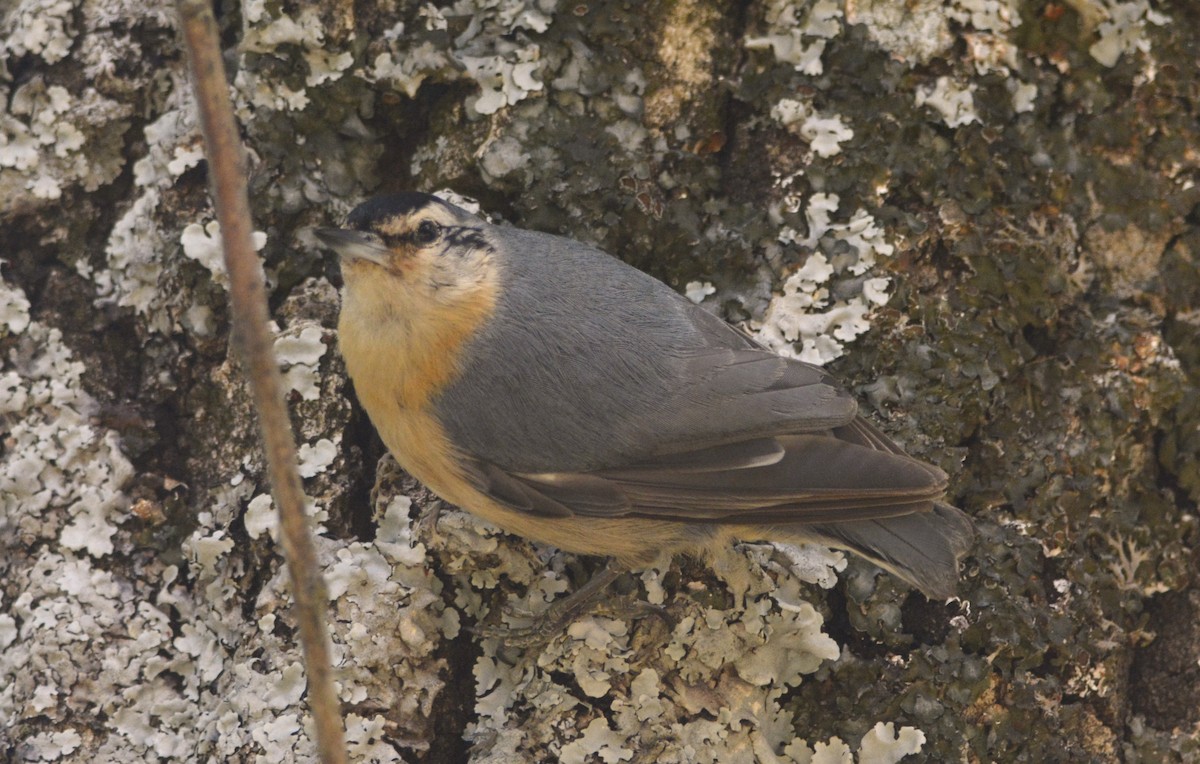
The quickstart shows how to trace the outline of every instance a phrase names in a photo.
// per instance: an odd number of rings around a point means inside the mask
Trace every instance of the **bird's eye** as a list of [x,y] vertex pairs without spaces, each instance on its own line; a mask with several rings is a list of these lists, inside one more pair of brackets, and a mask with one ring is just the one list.
[[440,234],[440,226],[435,222],[428,220],[424,220],[418,226],[414,232],[413,239],[417,244],[424,245],[428,245],[437,239]]

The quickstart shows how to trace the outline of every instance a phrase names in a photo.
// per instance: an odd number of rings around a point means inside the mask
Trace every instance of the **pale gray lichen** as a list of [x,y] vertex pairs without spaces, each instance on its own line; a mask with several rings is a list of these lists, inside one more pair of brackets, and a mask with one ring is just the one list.
[[747,38],[744,43],[748,49],[757,50],[770,48],[776,60],[790,64],[798,71],[810,75],[820,75],[824,69],[821,57],[825,50],[827,40],[841,34],[843,12],[840,4],[831,0],[817,0],[805,8],[786,0],[769,0],[764,17],[767,25],[766,35]]
[[779,757],[777,761],[798,764],[878,764],[894,764],[910,754],[920,753],[925,741],[924,733],[912,727],[904,727],[897,733],[893,724],[880,722],[864,735],[859,744],[857,757],[852,751],[851,747],[837,736],[825,742],[817,742],[811,748],[800,740],[785,748],[783,757]]
[[[215,282],[228,289],[229,282],[220,235],[220,224],[214,219],[205,224],[191,223],[185,226],[181,232],[179,241],[185,256],[199,263],[209,270]],[[267,237],[263,231],[253,231],[252,242],[256,251],[260,251],[266,245]]]
[[1034,110],[1036,99],[1038,95],[1038,89],[1036,85],[1031,83],[1022,83],[1011,81],[1008,87],[1012,95],[1012,107],[1014,112],[1018,114],[1031,112]]
[[[846,344],[869,329],[868,314],[872,307],[887,304],[889,277],[871,275],[880,257],[887,257],[894,251],[884,232],[869,213],[859,209],[844,222],[833,222],[833,216],[841,201],[836,195],[822,193],[811,196],[805,209],[809,233],[804,237],[786,225],[780,230],[779,241],[784,244],[800,246],[812,252],[802,266],[791,273],[784,281],[782,293],[772,298],[762,318],[751,323],[761,341],[776,351],[816,364],[824,364],[842,355]],[[858,293],[834,298],[834,294],[845,295],[848,288]],[[833,290],[835,274],[841,283]]]
[[[169,78],[170,88],[161,115],[143,129],[147,152],[132,166],[137,196],[112,229],[105,248],[104,267],[95,268],[86,260],[77,261],[76,270],[96,283],[96,304],[128,307],[146,318],[149,330],[167,335],[180,327],[207,335],[211,330],[209,310],[190,290],[181,290],[171,283],[175,276],[170,254],[182,251],[183,229],[165,221],[164,196],[185,172],[201,161],[200,136],[194,119],[194,103],[182,72],[173,72]],[[218,250],[208,248],[202,260],[211,273],[223,269]],[[201,260],[192,232],[187,239],[187,250]],[[209,238],[202,229],[198,238]]]
[[716,287],[709,282],[692,281],[685,284],[684,294],[693,302],[698,304],[703,302],[706,298],[716,293]]
[[[56,704],[45,688],[55,686],[41,668],[52,669],[68,683],[62,690],[64,698],[75,675],[91,676],[96,692],[89,701],[110,720],[97,731],[107,736],[94,761],[119,761],[150,754],[175,760],[226,759],[250,751],[282,761],[307,760],[314,752],[303,704],[303,673],[296,645],[275,635],[275,622],[289,615],[283,567],[257,598],[255,620],[242,619],[239,589],[230,577],[241,575],[241,566],[232,556],[232,543],[215,518],[231,515],[223,509],[200,517],[203,526],[185,543],[187,582],[180,579],[181,568],[159,566],[159,594],[129,599],[127,587],[143,584],[120,580],[86,561],[44,554],[28,569],[25,592],[9,609],[23,624],[17,637],[8,636],[0,671],[9,690],[0,697],[5,717],[45,712]],[[454,613],[443,613],[437,581],[425,569],[422,547],[413,543],[398,515],[406,512],[407,503],[398,499],[386,511],[377,540],[369,545],[322,540],[320,552],[336,614],[333,630],[342,699],[349,704],[379,703],[392,710],[390,724],[379,714],[350,716],[347,731],[352,748],[368,761],[400,762],[402,757],[377,732],[382,727],[420,730],[441,685],[434,653],[440,633],[453,636],[458,629]],[[54,760],[58,738],[48,735],[26,741],[25,755]],[[175,609],[183,620],[179,635],[172,637],[165,608]],[[43,699],[22,712],[22,697]],[[124,639],[103,639],[100,634],[122,634]]]
[[62,343],[62,331],[28,319],[26,299],[19,289],[1,282],[0,297],[9,307],[8,331],[18,337],[13,351],[0,368],[0,388],[6,393],[0,400],[5,448],[0,457],[0,524],[18,539],[57,538],[63,547],[98,557],[110,554],[120,512],[128,503],[122,489],[134,470],[122,452],[117,434],[90,421],[98,405],[81,385],[85,368]]
[[939,113],[944,123],[950,127],[959,127],[975,122],[979,122],[980,118],[975,107],[974,96],[977,89],[976,83],[960,84],[948,76],[939,76],[934,85],[924,85],[917,88],[915,95],[916,106],[929,106]]
[[270,494],[260,494],[248,502],[243,517],[243,523],[250,538],[257,539],[264,533],[269,532],[273,538],[277,524],[277,516]]
[[4,41],[2,54],[17,55],[31,54],[39,56],[48,63],[56,63],[67,56],[75,33],[72,17],[74,8],[70,0],[22,0],[16,7],[7,11],[1,37]]
[[311,444],[307,443],[301,444],[298,450],[300,476],[305,478],[312,477],[328,468],[334,461],[338,452],[337,444],[325,437]]
[[203,158],[201,138],[195,119],[196,109],[193,96],[181,72],[170,72],[170,91],[160,115],[145,125],[143,135],[146,145],[146,153],[135,162],[133,168],[135,184],[141,188],[161,188],[171,185],[185,172],[199,163]]
[[320,392],[320,361],[328,349],[324,342],[325,330],[318,323],[311,321],[293,322],[285,331],[278,332],[274,344],[274,352],[284,372],[285,389],[298,393],[303,400],[318,400]]
[[98,150],[97,141],[111,141],[113,132],[131,114],[128,107],[102,95],[95,88],[87,88],[82,94],[72,94],[60,85],[47,85],[43,78],[34,78],[18,86],[12,91],[0,77],[0,93],[8,103],[8,108],[0,116],[0,193],[0,204],[11,205],[33,199],[39,205],[59,199],[66,187],[78,185],[90,192],[112,181],[120,171],[120,158]]
[[[280,7],[258,0],[246,4],[243,11],[242,52],[272,54],[293,45],[303,51],[300,56],[308,71],[304,81],[306,86],[315,86],[338,79],[352,63],[352,56],[345,52],[322,51],[325,35],[325,24],[317,7],[303,7],[291,15]],[[305,87],[293,87],[288,78],[269,76],[257,68],[239,67],[234,79],[235,91],[235,107],[241,120],[252,121],[256,109],[275,111],[303,111],[311,102]]]
[[[4,327],[9,334],[20,334],[28,327],[30,320],[29,312],[30,304],[23,291],[0,280],[0,326]],[[0,266],[4,265],[4,261],[0,260]],[[13,390],[8,390],[9,394],[13,394]],[[15,384],[15,376],[12,383]]]
[[964,38],[967,44],[969,57],[974,63],[977,74],[985,74],[991,71],[1010,72],[1017,67],[1017,47],[1011,38],[1013,30],[1021,24],[1018,3],[1014,0],[954,0],[946,12],[948,17],[967,28]]
[[446,30],[448,18],[470,18],[465,31],[453,38],[449,49],[435,45],[429,40],[405,44],[405,27],[402,22],[383,35],[388,47],[376,56],[371,66],[357,72],[368,81],[393,83],[412,98],[429,76],[456,80],[464,75],[478,84],[481,92],[467,100],[466,107],[477,115],[489,115],[523,100],[545,86],[537,77],[543,66],[539,45],[529,41],[524,32],[543,32],[549,28],[557,2],[553,0],[505,0],[495,3],[480,4],[469,0],[460,0],[447,8],[438,8],[430,4],[422,8],[421,18],[426,30]]
[[[537,745],[562,761],[625,760],[634,752],[655,749],[663,762],[736,762],[771,752],[772,760],[792,761],[775,753],[789,747],[798,754],[807,747],[797,740],[780,701],[786,690],[840,654],[839,648],[822,630],[823,619],[806,599],[805,581],[831,585],[833,568],[845,565],[842,556],[817,547],[793,548],[780,558],[770,545],[746,545],[713,559],[714,571],[733,600],[732,607],[712,607],[679,595],[667,605],[676,624],[667,634],[653,617],[635,624],[602,613],[581,617],[543,648],[514,654],[495,638],[485,638],[475,668],[478,719],[467,731],[483,761],[511,745],[516,735],[529,735],[530,718],[538,719]],[[478,591],[504,585],[509,600],[498,621],[509,627],[527,626],[529,618],[570,587],[562,573],[567,555],[529,545],[498,544],[498,534],[464,513],[452,512],[439,516],[437,555],[458,584],[455,603],[472,617],[492,620]],[[589,707],[588,699],[603,699],[612,709],[607,715]],[[806,560],[795,569],[789,559]],[[574,720],[564,725],[565,713]]]
[[1089,48],[1090,55],[1104,66],[1113,67],[1122,55],[1138,52],[1147,53],[1150,49],[1150,41],[1147,35],[1147,24],[1161,26],[1171,22],[1170,17],[1152,8],[1147,0],[1135,0],[1131,2],[1122,2],[1111,0],[1082,0],[1095,6],[1103,20],[1096,29],[1098,39]]
[[853,138],[854,132],[845,122],[844,118],[838,115],[822,115],[813,110],[811,102],[785,98],[779,101],[771,110],[771,116],[787,128],[794,130],[808,141],[814,153],[821,157],[831,157],[841,152],[840,143]]
[[846,23],[863,25],[872,41],[897,58],[914,66],[927,63],[937,57],[945,54],[955,42],[955,36],[951,34],[945,0],[911,0],[903,5],[885,0],[867,0],[846,5]]
[[130,207],[113,228],[106,250],[107,267],[94,270],[84,261],[78,267],[82,275],[94,277],[97,288],[97,302],[134,308],[139,313],[153,313],[151,326],[161,332],[170,332],[174,322],[163,304],[174,291],[160,289],[159,282],[167,277],[160,261],[161,253],[167,248],[168,235],[158,227],[153,214],[161,202],[161,194],[158,189],[148,188]]
[[[135,113],[130,105],[112,97],[104,58],[87,46],[82,47],[85,76],[80,80],[48,71],[14,82],[4,62],[22,57],[41,60],[47,67],[58,64],[65,71],[69,53],[82,32],[74,3],[69,0],[20,0],[0,17],[0,99],[8,106],[0,115],[0,206],[10,208],[19,205],[40,208],[59,200],[67,190],[77,186],[91,192],[113,181],[123,168],[122,137]],[[86,31],[92,32],[101,21],[91,15],[81,18]],[[75,84],[80,81],[88,83],[84,88]]]
[[[82,388],[83,367],[63,345],[61,332],[33,320],[17,332],[17,342],[0,367],[6,395],[0,398],[0,426],[6,447],[0,455],[0,527],[5,529],[5,572],[19,596],[7,603],[0,639],[6,645],[0,656],[0,716],[8,726],[37,716],[51,722],[77,718],[76,709],[116,711],[123,692],[137,685],[138,672],[170,634],[167,616],[150,604],[144,592],[136,597],[128,582],[98,566],[96,559],[113,553],[113,538],[128,500],[122,489],[133,472],[114,433],[89,420],[97,404]],[[19,743],[18,756],[28,759],[58,760],[80,746],[79,734],[70,726],[38,733]],[[86,698],[75,693],[81,680],[91,688]],[[15,291],[5,284],[1,293]]]

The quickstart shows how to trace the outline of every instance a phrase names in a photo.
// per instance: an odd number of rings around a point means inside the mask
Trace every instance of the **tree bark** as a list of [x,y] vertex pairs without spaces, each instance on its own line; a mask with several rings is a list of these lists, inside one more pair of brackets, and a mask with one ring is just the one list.
[[[1191,761],[1200,757],[1196,627],[1200,481],[1200,118],[1200,13],[1188,2],[979,3],[962,1],[556,3],[551,0],[269,3],[218,5],[237,119],[250,155],[250,188],[292,418],[330,597],[334,667],[352,761],[460,762],[569,761],[868,761]],[[302,667],[250,398],[229,349],[228,295],[173,4],[109,0],[15,0],[0,10],[0,690],[0,753],[11,761],[311,761],[314,755]],[[377,191],[450,189],[511,223],[592,242],[661,278],[782,351],[825,363],[857,392],[866,412],[908,449],[953,475],[952,499],[976,519],[980,538],[965,566],[959,601],[930,602],[869,565],[821,550],[742,545],[706,565],[690,559],[637,576],[634,595],[665,606],[674,624],[596,613],[541,650],[512,651],[467,629],[480,621],[514,621],[582,582],[593,563],[498,533],[456,509],[419,524],[436,500],[390,462],[354,398],[336,350],[337,268],[311,234]]]

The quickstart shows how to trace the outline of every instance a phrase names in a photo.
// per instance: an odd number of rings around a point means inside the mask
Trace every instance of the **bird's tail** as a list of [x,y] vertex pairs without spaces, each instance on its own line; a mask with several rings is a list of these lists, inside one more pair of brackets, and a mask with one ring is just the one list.
[[856,553],[912,584],[930,598],[944,599],[954,596],[959,575],[959,561],[971,546],[974,536],[973,523],[960,509],[936,501],[931,510],[886,518],[810,525],[795,529],[797,534],[817,542]]

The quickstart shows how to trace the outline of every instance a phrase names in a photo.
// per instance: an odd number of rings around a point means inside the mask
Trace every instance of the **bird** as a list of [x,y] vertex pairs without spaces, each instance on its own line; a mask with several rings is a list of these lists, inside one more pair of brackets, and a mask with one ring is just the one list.
[[603,557],[610,562],[555,612],[566,620],[605,590],[622,572],[659,565],[682,553],[709,559],[739,541],[809,542],[847,550],[892,573],[933,599],[955,595],[961,561],[975,536],[969,516],[946,501],[947,473],[909,455],[860,414],[855,398],[824,368],[776,354],[657,279],[592,246],[564,237],[490,222],[434,195],[410,191],[373,196],[352,210],[344,227],[315,229],[316,237],[339,256],[343,282],[337,341],[356,395],[390,453],[405,470],[445,500],[510,533],[570,552]]

